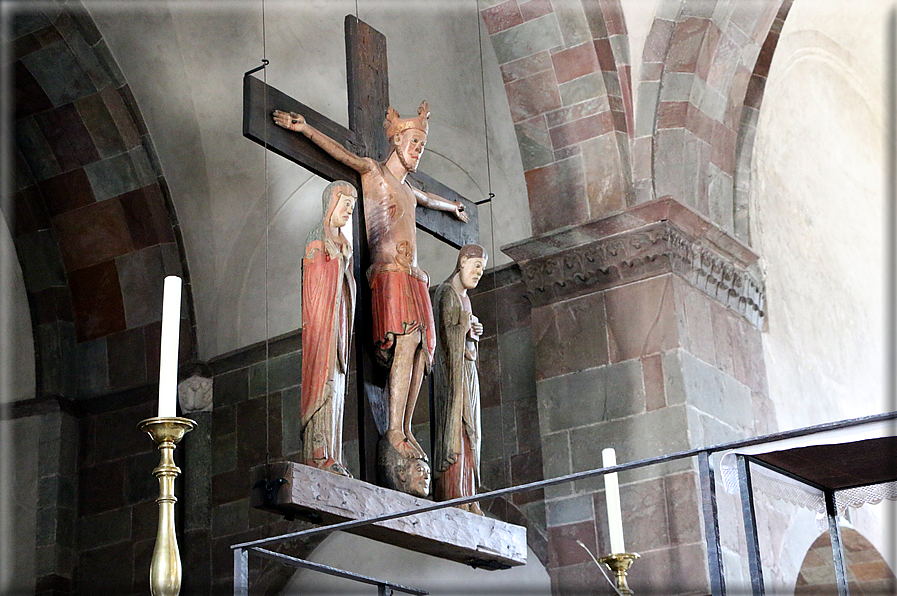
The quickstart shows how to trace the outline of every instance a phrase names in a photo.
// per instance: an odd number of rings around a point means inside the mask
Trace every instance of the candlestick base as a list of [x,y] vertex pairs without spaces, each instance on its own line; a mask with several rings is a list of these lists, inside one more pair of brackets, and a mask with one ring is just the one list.
[[195,428],[196,424],[193,420],[180,417],[157,417],[144,420],[137,427],[151,436],[161,452],[161,462],[152,472],[159,479],[160,494],[156,501],[159,506],[159,519],[156,541],[150,569],[150,585],[152,596],[178,596],[181,587],[182,571],[174,523],[174,504],[177,500],[174,494],[174,481],[181,471],[174,463],[173,454],[176,445],[187,432]]
[[619,553],[605,556],[599,559],[599,563],[605,564],[614,573],[616,588],[620,594],[627,596],[631,596],[635,593],[629,588],[627,581],[627,572],[634,561],[641,556],[636,553]]

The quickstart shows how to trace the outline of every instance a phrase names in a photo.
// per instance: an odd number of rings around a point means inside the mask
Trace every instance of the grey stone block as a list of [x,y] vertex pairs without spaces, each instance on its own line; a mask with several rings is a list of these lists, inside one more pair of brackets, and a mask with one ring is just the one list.
[[603,95],[606,91],[605,86],[605,82],[600,73],[590,73],[559,85],[558,87],[561,97],[562,105],[568,106],[582,102]]
[[247,498],[213,508],[212,513],[212,522],[211,526],[213,536],[220,537],[228,536],[248,530],[248,520],[250,508],[249,499]]
[[45,394],[56,394],[71,397],[76,397],[78,392],[77,383],[78,375],[76,365],[77,357],[74,324],[70,322],[58,321],[53,323],[39,325],[37,332],[37,344],[42,358],[41,375],[41,386]]
[[519,58],[529,56],[538,52],[556,47],[563,44],[563,39],[555,13],[551,13],[546,15],[498,33],[492,36],[492,42],[499,64],[505,64]]
[[556,500],[546,501],[545,506],[548,526],[552,527],[557,526],[585,521],[593,519],[595,515],[594,506],[594,500],[591,495],[581,495],[573,497],[565,498]]
[[656,81],[642,81],[638,83],[638,95],[637,100],[638,104],[636,114],[636,137],[640,137],[651,136],[654,131],[654,116],[658,100],[658,94],[660,87],[660,83]]
[[543,469],[544,479],[550,479],[566,475],[572,472],[571,465],[570,440],[568,432],[557,432],[543,435],[542,450]]
[[40,30],[52,24],[47,17],[40,11],[33,11],[19,10],[12,13],[11,24],[10,39],[15,39]]
[[78,377],[78,396],[83,397],[94,396],[109,390],[108,360],[107,351],[107,342],[105,337],[78,344],[77,349]]
[[668,72],[663,75],[662,84],[660,95],[660,100],[664,102],[688,102],[691,96],[692,87],[696,78],[693,73]]
[[547,423],[546,431],[551,432],[571,429],[637,414],[645,411],[645,393],[640,362],[636,360],[623,362],[541,381],[537,384],[540,408],[545,413],[539,417]]
[[[617,462],[622,463],[661,456],[690,448],[688,420],[685,406],[675,406],[621,419],[578,428],[570,431],[570,444],[572,456],[572,471],[577,472],[603,468],[601,452],[605,447],[614,447],[617,452]],[[692,465],[687,459],[666,464],[641,468],[620,474],[621,484],[691,469]],[[576,490],[595,490],[603,488],[603,478],[596,477],[576,482]]]
[[[515,123],[515,130],[524,170],[528,171],[554,162],[554,155],[548,130],[544,126],[537,126],[531,122]],[[543,123],[541,118],[538,123]]]
[[481,431],[482,435],[481,456],[482,460],[487,460],[501,458],[506,456],[503,443],[502,412],[502,406],[496,406],[481,410]]
[[82,517],[80,521],[80,546],[83,551],[129,540],[131,536],[131,512],[129,507],[89,516]]
[[682,372],[688,404],[693,407],[732,426],[751,427],[753,421],[750,389],[730,376],[699,360],[684,350],[680,354],[682,365]]
[[218,475],[236,469],[237,465],[237,442],[236,433],[218,435],[212,439],[212,475]]
[[118,270],[127,326],[133,328],[161,321],[163,293],[163,281],[166,274],[162,253],[159,246],[151,247],[126,254],[116,259],[116,266]]
[[50,178],[61,173],[61,169],[42,131],[33,117],[31,116],[16,121],[14,129],[16,145],[25,161],[28,165],[35,180],[40,181]]
[[270,359],[268,371],[268,386],[270,392],[280,391],[289,387],[299,386],[301,383],[301,352],[294,352]]
[[213,381],[213,389],[216,409],[219,406],[231,405],[249,398],[248,383],[248,368],[241,368],[236,370],[221,374],[216,376]]
[[533,361],[533,344],[531,328],[521,328],[499,335],[499,355],[501,370],[502,396],[503,400],[513,400],[536,395],[536,390]]
[[105,41],[101,40],[93,46],[97,59],[111,81],[116,88],[120,87],[127,83],[119,67],[117,62],[112,55]]
[[282,445],[284,454],[298,452],[302,449],[301,428],[301,390],[298,386],[284,390],[281,394]]
[[22,58],[22,62],[40,84],[54,106],[60,106],[95,92],[97,88],[69,46],[66,42],[59,41],[34,52]]
[[143,183],[140,174],[132,161],[129,153],[124,153],[86,165],[85,170],[97,201],[105,200],[142,187]]
[[66,286],[66,275],[58,245],[50,230],[41,230],[36,232],[18,237],[15,241],[26,289],[30,292],[38,292],[48,288]]

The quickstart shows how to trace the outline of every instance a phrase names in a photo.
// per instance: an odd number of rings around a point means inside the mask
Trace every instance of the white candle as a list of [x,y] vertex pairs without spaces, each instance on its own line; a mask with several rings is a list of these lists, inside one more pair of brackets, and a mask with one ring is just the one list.
[[182,279],[175,276],[167,276],[164,281],[160,361],[159,390],[159,402],[158,417],[176,417],[177,379],[179,336],[181,296],[182,288]]
[[[617,473],[604,474],[605,484],[605,494],[607,507],[611,554],[618,554],[625,553],[621,506]],[[615,449],[607,448],[602,451],[603,467],[607,468],[616,465]]]

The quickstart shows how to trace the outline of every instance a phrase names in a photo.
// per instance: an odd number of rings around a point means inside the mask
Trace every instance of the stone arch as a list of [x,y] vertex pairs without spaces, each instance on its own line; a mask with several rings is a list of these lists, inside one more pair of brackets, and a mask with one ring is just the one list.
[[618,0],[547,2],[509,0],[486,7],[481,12],[501,69],[522,158],[535,234],[586,221],[631,205],[631,180],[629,161],[629,137],[632,127],[629,75],[628,40]]
[[[752,3],[719,0],[705,3],[680,3],[665,52],[659,78],[653,149],[654,196],[670,195],[708,217],[727,232],[734,233],[736,159],[743,110],[750,81],[763,45],[778,16],[783,19],[788,10],[781,12],[783,0],[768,0]],[[657,27],[662,34],[670,26]],[[758,106],[758,97],[751,100]]]
[[[858,594],[891,594],[897,587],[897,579],[882,556],[872,544],[856,530],[851,528],[842,528],[842,538],[850,592]],[[795,596],[826,594],[838,594],[832,559],[831,542],[827,530],[813,542],[803,559],[796,581]]]
[[38,9],[16,13],[12,21],[12,67],[15,92],[13,186],[10,202],[13,213],[13,234],[26,282],[34,328],[37,369],[37,396],[56,395],[72,398],[86,398],[152,383],[158,363],[162,278],[169,273],[185,277],[185,311],[182,315],[181,360],[193,358],[195,330],[191,291],[177,220],[151,139],[130,89],[91,17],[80,3],[68,3],[64,9],[55,5],[41,5]]
[[771,63],[785,19],[794,0],[785,0],[781,5],[772,26],[769,31],[751,75],[744,101],[736,148],[734,187],[734,208],[733,221],[735,237],[750,245],[750,215],[749,210],[751,175],[751,165],[760,107]]

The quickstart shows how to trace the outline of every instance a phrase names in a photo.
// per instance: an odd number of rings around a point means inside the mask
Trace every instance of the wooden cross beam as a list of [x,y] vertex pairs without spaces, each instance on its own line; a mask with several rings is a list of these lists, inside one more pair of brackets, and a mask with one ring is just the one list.
[[[329,181],[340,179],[352,182],[361,194],[360,174],[332,157],[304,136],[277,126],[271,118],[274,109],[302,114],[310,125],[324,133],[357,155],[383,161],[388,157],[389,145],[382,125],[389,103],[385,36],[350,14],[345,19],[349,129],[342,126],[248,73],[244,77],[243,135]],[[365,274],[371,263],[364,222],[363,200],[359,200],[353,215],[353,234],[356,249],[355,276],[359,290],[355,332],[357,357],[361,478],[372,482],[376,481],[376,446],[379,436],[374,417],[382,417],[388,383],[388,371],[375,363],[371,338],[372,322],[370,292]],[[470,220],[465,224],[446,213],[416,206],[416,226],[455,248],[478,241],[478,212],[475,204],[430,176],[418,172],[408,175],[409,182],[421,191],[432,192],[450,201],[461,201]]]

